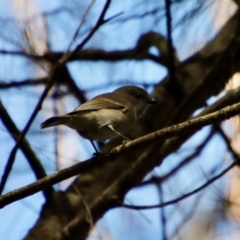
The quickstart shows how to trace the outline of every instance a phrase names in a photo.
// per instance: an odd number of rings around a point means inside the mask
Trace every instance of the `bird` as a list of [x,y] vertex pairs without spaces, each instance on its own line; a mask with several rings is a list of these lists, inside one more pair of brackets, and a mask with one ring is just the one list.
[[152,99],[148,93],[142,88],[135,86],[123,86],[109,93],[105,93],[97,96],[75,108],[73,111],[66,114],[52,117],[48,119],[41,124],[41,129],[59,125],[64,125],[75,130],[84,138],[90,140],[96,152],[98,152],[93,142],[94,141],[103,141],[112,139],[119,136],[127,140],[130,140],[124,135],[144,113],[146,109],[149,105],[157,103],[156,100]]

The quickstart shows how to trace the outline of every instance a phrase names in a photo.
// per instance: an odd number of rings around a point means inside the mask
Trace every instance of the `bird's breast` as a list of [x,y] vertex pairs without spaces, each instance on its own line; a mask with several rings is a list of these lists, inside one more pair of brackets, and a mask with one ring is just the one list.
[[106,127],[109,124],[111,124],[115,130],[123,134],[135,123],[136,119],[136,115],[134,111],[130,109],[123,111],[120,109],[100,109],[102,110],[91,111],[87,111],[79,112],[78,115],[74,115],[71,120],[69,127],[76,129],[82,137],[89,139],[100,141],[103,141],[117,137],[116,133]]

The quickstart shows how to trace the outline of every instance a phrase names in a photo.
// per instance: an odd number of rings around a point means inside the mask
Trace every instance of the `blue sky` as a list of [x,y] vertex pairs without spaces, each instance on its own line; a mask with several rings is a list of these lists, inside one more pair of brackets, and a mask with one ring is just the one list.
[[[112,90],[121,85],[122,81],[132,81],[137,85],[158,83],[167,73],[165,68],[149,61],[138,62],[132,61],[125,61],[117,63],[93,62],[69,62],[68,67],[72,76],[80,88],[86,90],[96,88],[87,93],[87,98],[92,98],[98,94]],[[146,5],[128,1],[114,1],[108,13],[109,17],[122,12],[122,15],[100,29],[87,45],[86,48],[102,48],[106,50],[127,49],[134,47],[140,34],[149,31],[159,31],[164,35],[166,34],[164,18],[145,17],[144,24],[137,19],[126,22],[118,22],[134,13],[143,12],[154,8],[156,2],[150,0],[146,10]],[[144,228],[145,234],[141,239],[151,239],[161,236],[161,228],[158,222],[159,220],[160,210],[137,211],[122,209],[115,209],[107,213],[97,226],[101,231],[105,230],[114,239],[140,239],[138,233],[129,227],[132,222]],[[51,49],[55,51],[65,51],[75,30],[86,8],[86,3],[58,1],[46,1],[30,1],[34,9],[26,13],[28,17],[43,11],[49,13],[63,6],[72,10],[75,6],[79,11],[71,15],[67,11],[56,15],[50,15],[47,21],[48,26]],[[1,209],[0,220],[0,239],[14,240],[23,238],[37,219],[41,205],[45,202],[41,192],[32,196],[16,202]],[[202,172],[211,170],[227,151],[219,137],[214,137],[208,146],[190,167],[196,174],[189,176],[188,172],[182,171],[163,186],[165,200],[169,200],[180,195],[184,192],[191,190],[189,186],[201,183],[205,178]],[[56,171],[56,159],[55,152],[56,136],[53,130],[42,132],[39,127],[41,122],[54,114],[52,101],[49,97],[44,103],[27,136],[32,148],[36,152],[48,174]],[[180,59],[184,59],[196,51],[215,35],[217,28],[206,36],[208,28],[211,24],[211,16],[209,11],[205,11],[204,15],[199,16],[189,27],[179,27],[174,30],[174,43]],[[38,100],[43,88],[26,87],[9,90],[0,90],[0,98],[19,129],[23,129]],[[58,153],[59,168],[63,168],[88,158],[92,155],[92,147],[88,141],[80,139],[74,132],[65,128],[60,128],[63,137],[57,142],[62,149]],[[31,78],[36,78],[47,74],[44,68],[38,68],[21,57],[0,54],[0,81],[18,81]],[[25,158],[19,150],[9,179],[4,192],[9,191],[28,184],[36,180]],[[179,151],[169,156],[160,168],[156,168],[154,172],[160,175],[168,171],[182,159],[194,150],[195,146],[208,134],[210,128],[205,128],[185,143]],[[158,190],[153,187],[142,189],[134,190],[127,194],[125,202],[135,204],[155,204],[159,202]],[[2,175],[8,156],[15,143],[0,121],[0,158],[0,176]],[[94,23],[105,1],[96,1],[88,16],[79,36],[72,47],[79,43],[89,29]],[[10,19],[18,14],[9,1],[2,1],[0,11],[1,19]],[[58,110],[66,112],[74,109],[80,103],[71,96],[66,96],[59,103]],[[17,39],[20,20],[16,19],[16,26],[8,21],[2,35],[13,36],[14,41],[21,40]],[[22,49],[14,44],[0,37],[0,49],[11,50]],[[183,10],[174,7],[175,19],[179,19],[187,9],[192,7],[188,0]],[[171,221],[177,225],[181,220],[181,212],[176,212]],[[181,181],[185,183],[173,195],[174,181]],[[67,181],[54,187],[64,189],[71,181]],[[117,228],[115,222],[124,216],[128,216],[126,221],[120,221]],[[186,200],[190,204],[194,202],[195,196]],[[166,212],[170,212],[174,209],[170,206],[166,208]],[[40,23],[37,31],[42,31]],[[97,88],[102,85],[106,86],[103,88]],[[203,20],[206,27],[202,27]],[[70,147],[75,150],[69,152]],[[152,88],[147,89],[150,93]],[[11,230],[14,225],[14,231]]]

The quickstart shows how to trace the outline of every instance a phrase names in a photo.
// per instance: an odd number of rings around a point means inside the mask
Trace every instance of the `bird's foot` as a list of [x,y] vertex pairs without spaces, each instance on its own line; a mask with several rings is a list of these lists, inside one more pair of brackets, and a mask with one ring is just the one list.
[[93,157],[95,158],[99,156],[100,154],[101,153],[97,151],[93,153]]
[[126,145],[127,143],[131,141],[131,139],[125,139],[122,141],[122,145]]

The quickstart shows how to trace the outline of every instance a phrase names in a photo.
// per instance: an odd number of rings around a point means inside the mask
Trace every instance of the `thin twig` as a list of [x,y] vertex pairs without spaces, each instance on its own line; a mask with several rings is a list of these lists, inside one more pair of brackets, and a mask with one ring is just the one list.
[[88,220],[90,224],[90,230],[93,228],[94,224],[93,225],[93,220],[90,209],[89,208],[87,204],[83,198],[82,195],[78,189],[74,184],[73,187],[73,188],[79,196],[79,198],[83,204],[85,208],[88,215]]
[[[166,240],[168,239],[167,235],[167,231],[166,226],[167,228],[167,222],[165,210],[166,209],[162,208],[160,210],[160,222],[162,225],[162,240]],[[156,187],[158,188],[158,192],[160,203],[163,203],[164,201],[164,196],[162,188],[162,185],[156,183]]]
[[237,153],[235,152],[230,143],[230,141],[226,134],[225,133],[222,129],[218,124],[214,124],[214,127],[216,130],[220,135],[223,139],[226,145],[228,150],[232,155],[234,159],[237,159],[239,157]]
[[194,152],[188,156],[183,160],[176,166],[174,168],[164,175],[160,177],[156,177],[154,176],[148,180],[142,182],[137,185],[134,186],[134,188],[137,188],[145,186],[150,184],[157,183],[162,183],[178,172],[184,166],[189,163],[192,159],[196,158],[202,151],[207,144],[212,138],[214,134],[214,132],[212,129],[211,131],[203,142],[197,147],[195,152]]
[[179,224],[178,225],[173,233],[168,239],[171,240],[169,239],[174,239],[174,238],[179,232],[193,216],[194,214],[197,210],[197,208],[202,196],[203,196],[204,191],[200,193],[195,197],[194,203],[193,201],[191,208],[190,209],[185,215],[181,223]]
[[84,23],[89,12],[96,0],[92,0],[91,2],[84,13],[84,14],[80,23],[72,38],[66,51],[66,52],[70,52],[69,51],[73,43],[76,39],[78,35],[80,30]]
[[235,161],[228,167],[220,173],[214,177],[213,177],[206,182],[202,185],[194,190],[188,193],[183,195],[180,197],[173,200],[167,202],[154,205],[148,206],[136,206],[125,204],[119,205],[122,207],[123,207],[136,210],[144,210],[156,208],[159,208],[174,204],[202,190],[221,177],[238,164],[239,159],[238,161]]
[[169,62],[168,60],[169,74],[170,78],[173,84],[176,84],[175,72],[174,59],[173,43],[172,36],[172,25],[171,8],[171,0],[165,0],[166,16],[167,35],[168,37],[168,55]]
[[81,43],[78,45],[77,46],[74,51],[69,54],[68,53],[63,56],[63,58],[59,60],[60,63],[65,62],[72,57],[78,52],[83,49],[83,48],[85,45],[90,39],[93,35],[99,28],[102,25],[107,22],[104,19],[106,13],[110,5],[111,1],[112,0],[107,0],[101,13],[97,21],[97,22],[94,27]]

